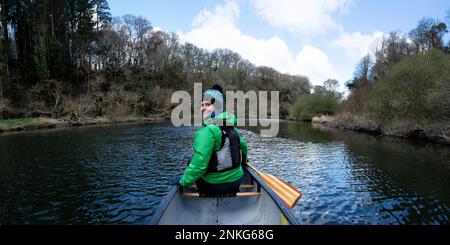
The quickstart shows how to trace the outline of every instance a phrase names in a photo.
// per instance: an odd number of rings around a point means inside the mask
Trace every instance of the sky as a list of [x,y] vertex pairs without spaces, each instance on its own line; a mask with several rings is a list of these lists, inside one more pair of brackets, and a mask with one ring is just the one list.
[[[450,0],[250,0],[137,0],[108,0],[113,17],[129,14],[145,17],[155,27],[177,34],[181,42],[188,42],[210,51],[216,48],[226,48],[238,53],[244,58],[257,65],[270,66],[283,73],[307,76],[313,85],[321,85],[327,79],[337,79],[341,85],[339,90],[344,91],[344,83],[351,79],[358,61],[367,54],[372,54],[377,44],[382,37],[392,31],[408,32],[416,26],[420,19],[428,17],[445,22],[450,26],[446,13],[450,8]],[[450,40],[450,34],[446,34],[445,41]]]

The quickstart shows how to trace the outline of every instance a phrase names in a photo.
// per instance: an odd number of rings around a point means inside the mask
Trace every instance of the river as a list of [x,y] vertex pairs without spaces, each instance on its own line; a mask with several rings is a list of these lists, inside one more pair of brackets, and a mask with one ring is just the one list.
[[[91,126],[75,128],[6,133],[0,135],[0,224],[147,224],[167,192],[174,176],[181,175],[192,153],[192,143],[196,127],[174,127],[169,123],[149,123],[108,126]],[[248,142],[250,160],[261,170],[273,174],[303,191],[303,197],[292,210],[301,224],[450,224],[450,147],[369,135],[347,131],[329,129],[307,123],[282,121],[278,137],[266,137],[259,135],[259,128],[242,128],[241,133]]]

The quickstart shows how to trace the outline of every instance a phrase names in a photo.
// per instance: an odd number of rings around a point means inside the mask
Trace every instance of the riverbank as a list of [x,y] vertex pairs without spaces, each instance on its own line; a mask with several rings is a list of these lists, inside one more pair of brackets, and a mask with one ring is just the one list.
[[327,127],[349,130],[371,134],[376,135],[414,140],[418,140],[450,145],[450,125],[443,123],[439,123],[424,125],[415,124],[410,122],[400,122],[383,125],[379,123],[354,116],[348,113],[344,113],[336,116],[326,116],[316,117],[312,119],[312,123],[319,123]]
[[77,127],[91,125],[102,125],[115,124],[130,123],[149,122],[166,121],[170,119],[165,116],[157,115],[145,117],[104,117],[88,118],[84,120],[80,121],[75,121],[67,119],[59,119],[43,117],[33,118],[30,117],[26,118],[0,120],[0,133],[4,132],[21,131],[36,130],[45,129],[60,128]]

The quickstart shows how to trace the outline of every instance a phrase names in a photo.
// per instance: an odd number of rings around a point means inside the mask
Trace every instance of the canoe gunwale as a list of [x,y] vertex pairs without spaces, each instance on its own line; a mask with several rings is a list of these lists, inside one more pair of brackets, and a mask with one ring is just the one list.
[[[259,187],[263,188],[275,203],[288,222],[292,225],[299,225],[298,221],[292,213],[285,205],[280,198],[253,170],[248,167],[244,169],[250,174],[252,179],[258,183],[258,189]],[[172,186],[169,192],[163,199],[160,205],[153,216],[151,220],[150,225],[158,225],[161,219],[172,200],[178,192],[182,191],[181,186],[177,185],[176,186]]]
[[164,197],[162,201],[152,218],[150,225],[158,225],[158,224],[165,212],[172,200],[179,191],[181,191],[181,186],[177,185],[173,185],[175,186],[172,186],[168,194]]

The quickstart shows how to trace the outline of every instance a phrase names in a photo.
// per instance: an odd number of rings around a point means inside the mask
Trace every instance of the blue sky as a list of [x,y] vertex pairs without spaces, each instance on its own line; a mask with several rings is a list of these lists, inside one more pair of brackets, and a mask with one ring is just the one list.
[[[222,0],[218,1],[198,0],[164,0],[159,1],[129,0],[108,0],[113,17],[128,14],[146,17],[154,27],[159,27],[167,31],[177,33],[181,41],[193,43],[202,48],[210,50],[217,48],[227,48],[239,53],[245,58],[258,65],[267,65],[285,73],[307,75],[313,84],[320,84],[328,78],[336,78],[342,83],[351,78],[356,64],[360,58],[374,49],[378,40],[391,31],[398,30],[405,33],[414,28],[422,17],[430,17],[443,21],[450,6],[450,0],[316,0]],[[446,35],[447,41],[450,35]]]

